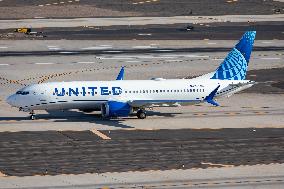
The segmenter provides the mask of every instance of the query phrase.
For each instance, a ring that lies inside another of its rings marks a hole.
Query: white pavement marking
[[[220,61],[221,59],[221,61],[225,59],[219,58],[214,58],[210,60],[215,60]]]
[[[95,47],[90,47],[80,48],[83,50],[99,50],[110,49],[113,47],[109,46],[93,46]]]
[[[40,65],[47,65],[56,64],[54,63],[49,62],[51,63],[47,62],[46,62],[44,63],[35,63],[33,64]]]
[[[97,57],[95,58],[106,60],[113,60],[111,59],[116,60],[120,60],[118,59],[125,60],[130,60],[134,58],[128,57]]]
[[[106,47],[112,47],[112,45],[101,45],[99,46]]]
[[[177,60],[165,60],[168,62],[179,62],[184,60],[180,60],[176,59]]]
[[[124,52],[122,51],[110,50],[108,51],[102,51],[104,52],[115,53],[120,52]]]
[[[79,64],[91,64],[96,62],[76,62]]]
[[[165,52],[171,52],[175,50],[165,49],[158,49],[160,50],[156,50],[154,51]]]
[[[64,52],[60,52],[58,53],[65,54],[77,53],[79,52],[66,51],[62,51]]]
[[[134,60],[132,61],[126,61],[124,62],[131,63],[138,63],[142,61],[138,61]]]
[[[190,55],[176,54],[168,54],[164,55],[161,55],[162,58],[164,56],[169,57],[167,56],[174,57],[182,57],[197,58],[207,58],[210,56],[206,55]]]
[[[9,64],[0,64],[0,66],[9,66]]]
[[[0,46],[0,49],[7,49],[9,47],[4,46]]]
[[[122,57],[128,57],[140,59],[171,59],[175,57],[169,55],[167,56],[152,56],[148,55],[150,56],[144,55],[140,55],[142,56],[119,56]]]
[[[91,130],[90,131],[95,134],[101,138],[105,140],[109,140],[112,139],[99,131],[95,129],[93,129]]]
[[[60,50],[62,49],[57,47],[54,47],[50,48],[47,49],[51,50]]]
[[[261,58],[259,59],[268,60],[278,60],[282,58],[274,57],[263,57],[265,58]]]
[[[213,45],[218,44],[213,42],[209,42],[206,44]]]
[[[268,41],[264,41],[260,43],[269,44],[273,43],[274,42]]]
[[[207,58],[210,56],[204,55],[181,55],[184,57],[197,58]]]
[[[142,36],[151,36],[153,34],[149,33],[140,33],[137,35]]]
[[[158,48],[154,46],[134,46],[132,48],[139,49],[143,49],[154,48]]]

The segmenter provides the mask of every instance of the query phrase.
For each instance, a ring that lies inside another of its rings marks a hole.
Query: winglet
[[[213,100],[215,99],[213,99],[217,92],[220,86],[219,84],[218,87],[211,92],[207,97],[206,95],[205,101],[206,101],[211,104],[215,106],[219,106],[219,104],[215,101]]]
[[[124,67],[121,67],[121,69],[116,79],[117,80],[124,80]]]

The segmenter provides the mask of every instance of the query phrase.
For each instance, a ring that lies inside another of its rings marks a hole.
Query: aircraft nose
[[[15,95],[10,95],[12,96],[9,96],[6,100],[7,103],[12,106],[16,106],[15,105],[16,98]]]

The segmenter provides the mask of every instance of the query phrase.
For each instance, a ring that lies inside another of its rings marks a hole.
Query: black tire
[[[137,113],[137,117],[140,119],[145,119],[147,116],[145,111],[141,110],[140,109]]]

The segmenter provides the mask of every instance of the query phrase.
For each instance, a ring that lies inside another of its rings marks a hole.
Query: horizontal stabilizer
[[[214,99],[215,96],[220,86],[219,84],[218,87],[211,92],[207,97],[206,95],[205,101],[206,101],[211,104],[215,106],[219,106],[219,105]]]

